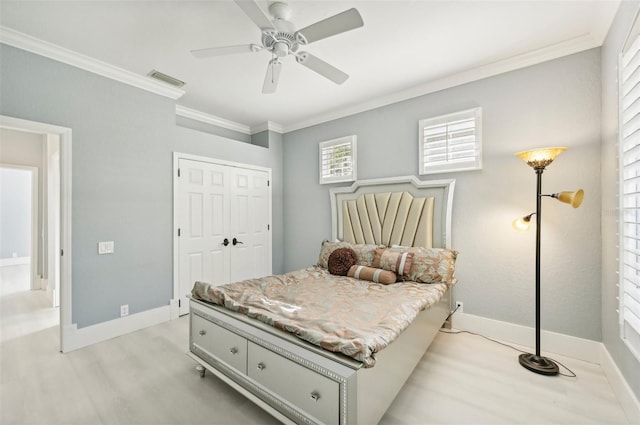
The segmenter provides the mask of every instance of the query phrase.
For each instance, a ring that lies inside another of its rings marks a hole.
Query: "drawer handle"
[[[320,399],[320,395],[319,393],[314,391],[315,392],[312,392],[310,396],[312,400],[314,400],[316,402]]]
[[[202,336],[206,335],[206,331],[204,330],[200,330],[199,333],[200,336]]]
[[[230,351],[230,353],[234,355],[238,353],[238,349],[236,347],[232,347],[229,351]]]
[[[264,363],[261,362],[257,364],[257,369],[262,371],[263,370],[267,367],[266,366]]]

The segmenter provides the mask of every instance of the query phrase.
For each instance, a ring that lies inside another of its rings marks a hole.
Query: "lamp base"
[[[557,364],[551,360],[545,357],[537,356],[533,354],[526,353],[519,356],[519,362],[522,366],[531,371],[536,373],[550,376],[559,374],[559,368]]]

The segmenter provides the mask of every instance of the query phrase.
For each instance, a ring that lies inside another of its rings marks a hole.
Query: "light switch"
[[[103,254],[110,254],[114,253],[114,241],[101,241],[103,242],[98,242],[98,254],[102,255]]]

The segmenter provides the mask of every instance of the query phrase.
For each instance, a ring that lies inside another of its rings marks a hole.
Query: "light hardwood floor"
[[[30,265],[25,263],[20,265],[4,266],[0,268],[0,341],[5,341],[54,326],[59,323],[59,309],[51,307],[51,303],[44,290],[30,290]]]
[[[195,363],[185,355],[188,342],[188,316],[65,354],[58,353],[59,333],[55,327],[0,343],[0,424],[276,424],[275,420],[210,374],[202,380],[194,369]],[[534,374],[521,367],[513,350],[468,334],[452,335],[439,334],[411,377],[382,420],[386,424],[627,424],[624,414],[599,366],[559,356],[552,356],[576,371],[578,378],[547,377]]]

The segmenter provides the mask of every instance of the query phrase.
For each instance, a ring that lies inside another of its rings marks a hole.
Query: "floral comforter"
[[[327,270],[319,267],[311,267],[281,275],[253,279],[219,286],[215,286],[202,282],[196,282],[191,295],[196,299],[217,304],[246,315],[293,334],[302,339],[330,351],[342,353],[359,361],[366,367],[373,367],[375,363],[375,354],[391,343],[408,327],[421,311],[437,303],[447,290],[447,284],[423,284],[412,282],[400,282],[389,286],[347,277],[331,275]]]

